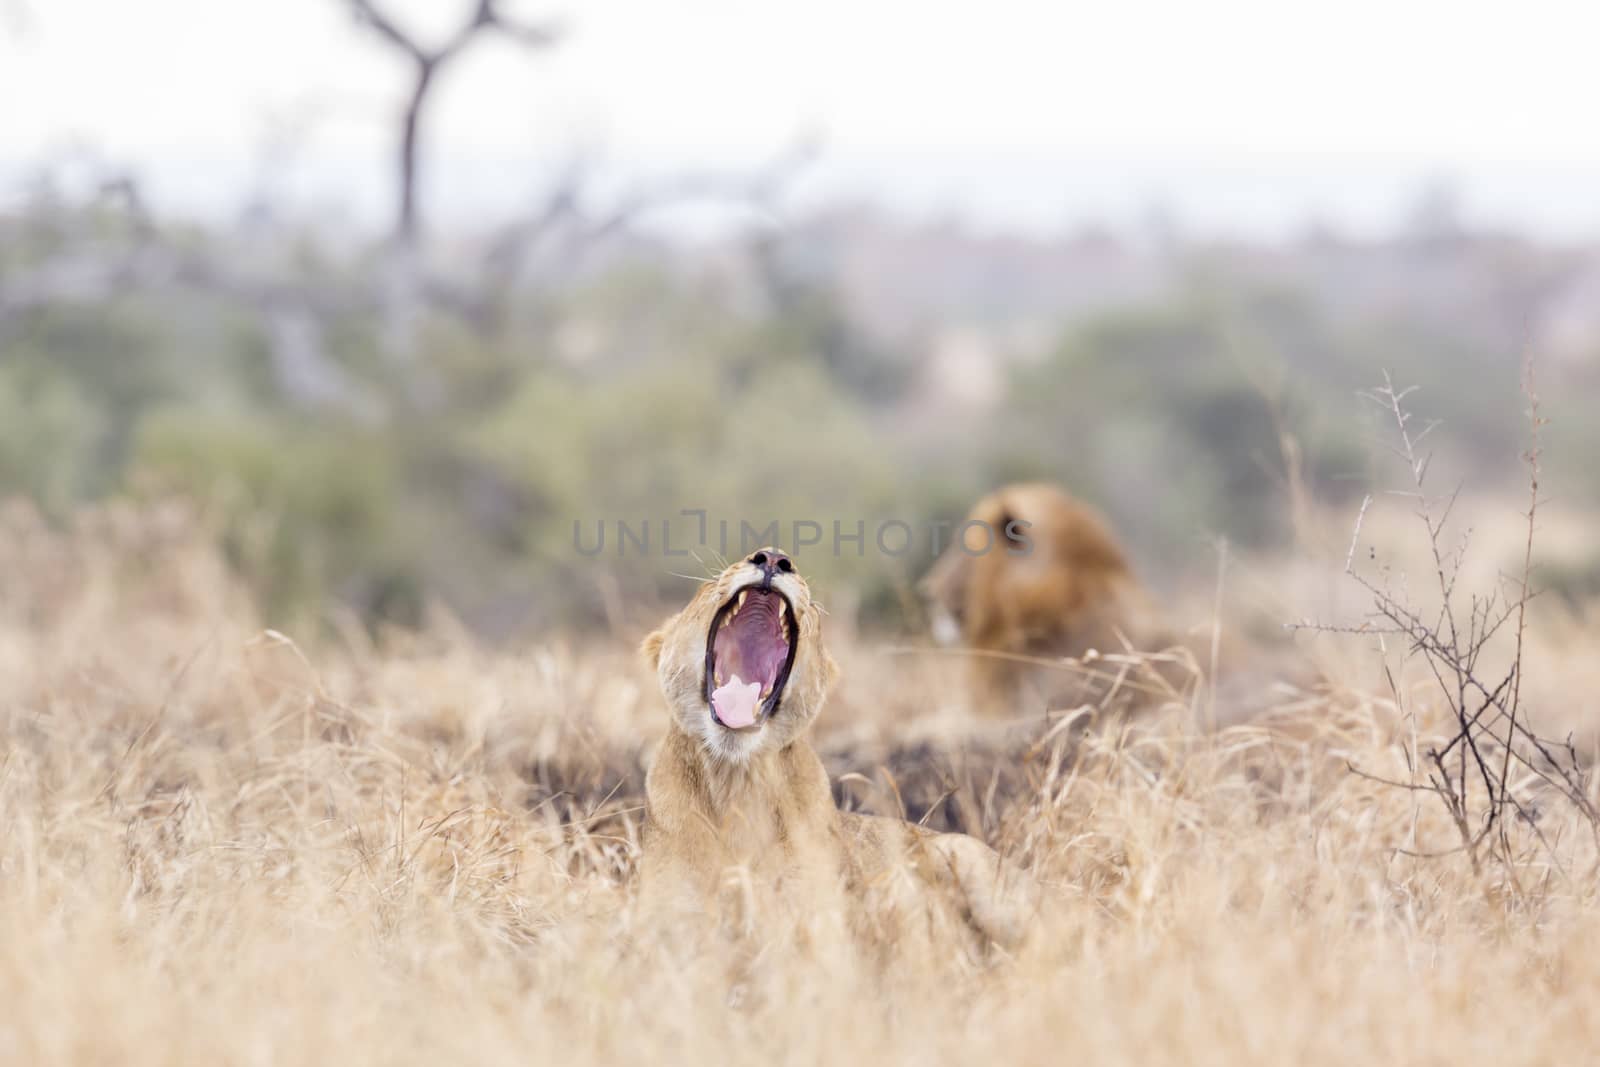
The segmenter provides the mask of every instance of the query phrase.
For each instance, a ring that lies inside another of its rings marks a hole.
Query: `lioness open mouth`
[[[737,592],[713,617],[707,641],[704,693],[716,721],[728,730],[749,728],[776,712],[796,656],[798,631],[791,606],[781,591],[749,584]]]

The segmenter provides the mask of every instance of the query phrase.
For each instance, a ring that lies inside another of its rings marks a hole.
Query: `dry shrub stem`
[[[1454,552],[1444,548],[1447,525],[1460,495],[1460,486],[1445,496],[1430,495],[1427,481],[1434,454],[1421,448],[1436,422],[1417,430],[1407,400],[1415,388],[1397,389],[1386,371],[1383,385],[1363,395],[1392,423],[1393,440],[1385,446],[1406,465],[1407,484],[1392,493],[1415,501],[1415,515],[1424,532],[1439,602],[1436,614],[1414,606],[1402,578],[1397,589],[1383,566],[1377,578],[1361,570],[1356,552],[1373,497],[1364,498],[1353,529],[1343,571],[1372,598],[1368,619],[1359,625],[1299,624],[1291,628],[1333,633],[1376,635],[1386,651],[1386,636],[1405,638],[1407,660],[1421,659],[1448,708],[1453,731],[1428,748],[1420,769],[1412,749],[1403,750],[1411,781],[1371,773],[1351,762],[1350,772],[1376,783],[1438,798],[1460,838],[1460,848],[1433,855],[1464,854],[1479,877],[1492,865],[1519,898],[1525,892],[1518,875],[1531,853],[1514,829],[1523,826],[1557,871],[1570,875],[1540,824],[1540,802],[1550,796],[1572,806],[1600,843],[1600,815],[1590,797],[1588,774],[1570,737],[1560,742],[1535,733],[1521,702],[1529,603],[1536,594],[1532,584],[1533,550],[1539,505],[1542,414],[1531,362],[1524,366],[1523,392],[1528,402],[1530,445],[1523,457],[1529,475],[1521,574],[1506,579],[1514,591],[1471,595],[1464,611],[1459,607],[1458,585],[1471,530],[1466,531]],[[1500,673],[1485,669],[1484,650],[1511,623],[1515,642]],[[1385,660],[1384,671],[1397,708],[1405,708],[1404,690]]]

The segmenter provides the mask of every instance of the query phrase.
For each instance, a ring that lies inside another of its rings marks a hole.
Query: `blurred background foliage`
[[[0,32],[38,81],[71,75],[27,115],[38,160],[9,159],[0,206],[0,497],[22,494],[60,523],[87,501],[179,495],[194,502],[276,626],[419,624],[439,609],[492,636],[603,626],[629,631],[682,599],[687,578],[719,567],[720,523],[762,529],[775,520],[789,548],[799,522],[824,534],[801,561],[838,615],[894,631],[922,627],[913,584],[935,555],[926,523],[958,519],[978,496],[1009,480],[1052,479],[1104,510],[1151,582],[1163,590],[1210,583],[1219,538],[1264,557],[1300,549],[1309,523],[1342,526],[1362,492],[1388,484],[1375,459],[1373,412],[1357,397],[1389,371],[1436,430],[1442,476],[1491,495],[1522,480],[1524,358],[1541,368],[1547,496],[1580,513],[1600,506],[1600,248],[1468,222],[1450,181],[1426,180],[1389,224],[1347,232],[1319,217],[1254,238],[1195,235],[1158,196],[1145,214],[1088,216],[1095,183],[1050,152],[1075,143],[1053,121],[1029,120],[1042,160],[1010,161],[1027,185],[1056,182],[1076,221],[985,228],[942,209],[793,193],[822,151],[806,136],[769,162],[730,172],[618,170],[578,144],[570,159],[550,157],[549,101],[520,106],[585,19],[599,26],[579,57],[639,39],[637,10],[566,17],[499,0],[449,4],[332,0],[203,26],[163,4],[125,24],[153,47],[80,60],[74,32],[100,32],[103,4],[43,12]],[[96,95],[78,110],[68,97],[108,76],[90,63],[198,60],[249,39],[250,49],[204,69],[220,86],[173,82],[177,108],[118,111]],[[953,140],[953,189],[990,153],[988,133],[1037,105],[1003,77],[952,89],[973,128]],[[230,109],[250,107],[272,88],[258,156],[215,189],[194,156]],[[435,166],[471,149],[461,123],[499,150],[522,129],[543,156],[523,169]],[[254,36],[293,40],[314,24],[338,44],[304,72],[267,61]],[[294,191],[320,131],[349,199],[325,203]],[[942,61],[878,117],[920,123],[917,101],[950,88]],[[1600,575],[1600,548],[1581,547],[1549,573],[1579,596]],[[662,97],[666,89],[629,65],[599,95]],[[738,44],[789,62],[789,35],[827,22],[786,20],[783,33]],[[890,519],[918,533],[905,555],[878,552],[873,535]],[[661,17],[659,34],[726,23],[718,8]],[[1002,20],[1012,43],[989,57],[1006,68],[1036,20]],[[651,551],[618,551],[618,524],[652,530]],[[55,150],[40,131],[58,120],[92,132]],[[579,551],[574,533],[600,525],[611,536],[598,556]],[[977,24],[952,14],[930,26],[965,44]],[[141,166],[100,153],[99,141],[149,149]],[[1274,184],[1247,158],[1235,192]],[[174,220],[172,191],[210,207]],[[737,111],[714,68],[693,71]],[[493,200],[444,223],[439,206]],[[833,551],[833,524],[868,540]],[[372,206],[394,203],[393,222],[374,228]],[[383,164],[347,169],[382,142]],[[1305,121],[1286,95],[1283,121]],[[455,88],[435,99],[444,68]]]
[[[849,230],[834,216],[799,217],[707,246],[640,234],[618,240],[571,272],[484,282],[456,259],[400,270],[381,252],[339,261],[306,237],[187,229],[152,245],[134,214],[103,205],[42,202],[1,220],[0,285],[27,294],[24,282],[86,241],[104,270],[0,314],[0,494],[24,493],[59,520],[85,500],[179,494],[199,501],[228,555],[280,625],[301,625],[349,611],[371,624],[415,625],[440,606],[488,634],[639,624],[682,596],[685,578],[717,567],[717,522],[741,523],[815,521],[825,535],[803,562],[838,610],[889,630],[921,626],[911,584],[933,559],[921,523],[957,517],[991,486],[1019,478],[1057,480],[1106,511],[1157,584],[1208,572],[1216,537],[1265,554],[1294,547],[1287,485],[1296,478],[1320,501],[1346,505],[1372,484],[1371,418],[1356,396],[1390,370],[1399,383],[1421,384],[1420,409],[1443,421],[1435,445],[1481,486],[1511,484],[1525,433],[1517,335],[1434,311],[1425,296],[1442,270],[1501,248],[1498,237],[1463,235],[1443,251],[1402,236],[1359,251],[1372,261],[1407,263],[1415,283],[1374,304],[1341,305],[1341,289],[1301,272],[1259,269],[1259,249],[1123,246],[1161,267],[1163,285],[1082,308],[1054,302],[1048,276],[1029,280],[1034,297],[997,310],[990,290],[949,293],[945,311],[888,329],[860,307],[881,297],[851,282]],[[1548,363],[1549,481],[1569,504],[1598,504],[1595,360],[1586,355]],[[875,552],[871,536],[885,518],[913,524],[919,541],[901,558]],[[651,552],[617,551],[616,523],[652,527]],[[867,544],[831,551],[833,522],[867,524]],[[917,238],[915,224],[869,215],[876,240]],[[473,308],[423,295],[443,279],[462,293],[494,296]],[[1489,287],[1514,293],[1530,271],[1521,252]],[[1350,247],[1296,249],[1302,266],[1354,258]],[[575,547],[575,523],[590,546],[597,522],[608,529],[605,551],[590,557]],[[1600,570],[1579,562],[1560,580],[1581,586]],[[697,548],[698,521],[683,510],[705,510],[712,544]],[[663,555],[661,523],[692,556]],[[944,239],[984,252],[983,234]]]

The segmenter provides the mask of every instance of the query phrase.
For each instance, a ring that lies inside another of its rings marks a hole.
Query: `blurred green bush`
[[[825,539],[801,558],[825,596],[872,624],[918,625],[912,582],[932,560],[925,541],[901,558],[881,556],[870,541],[880,520],[954,519],[994,484],[1026,477],[1056,480],[1105,509],[1150,572],[1210,567],[1209,536],[1267,550],[1293,537],[1285,488],[1292,473],[1324,500],[1361,491],[1369,482],[1368,422],[1356,394],[1393,368],[1397,379],[1426,385],[1426,408],[1447,421],[1439,442],[1484,473],[1515,466],[1520,435],[1514,359],[1448,342],[1404,319],[1351,328],[1291,289],[1246,285],[1202,264],[1167,302],[1069,322],[1049,350],[1010,361],[998,407],[951,410],[928,399],[918,350],[872,342],[819,282],[764,301],[666,266],[628,262],[519,302],[495,324],[420,313],[398,360],[380,308],[353,301],[317,337],[315,381],[336,383],[312,398],[287,375],[268,322],[204,290],[48,307],[8,340],[0,364],[0,493],[26,493],[60,516],[78,501],[116,493],[182,493],[203,502],[229,558],[257,589],[272,623],[289,626],[342,605],[372,623],[416,624],[435,603],[489,632],[644,623],[683,598],[686,578],[717,568],[717,546],[672,559],[660,553],[659,524],[669,522],[675,547],[693,547],[698,524],[683,509],[704,509],[710,522],[740,523],[817,521]],[[617,554],[614,524],[652,524],[653,552]],[[574,522],[608,525],[607,551],[591,558],[574,548]],[[351,276],[303,259],[301,285],[339,290]],[[867,524],[868,544],[832,553],[833,521]],[[1582,416],[1569,431],[1580,444],[1600,433]],[[1554,398],[1569,409],[1591,393]]]

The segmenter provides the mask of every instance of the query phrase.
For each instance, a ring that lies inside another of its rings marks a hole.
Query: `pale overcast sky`
[[[811,179],[812,194],[861,193],[912,211],[951,210],[1004,225],[1050,227],[1097,218],[1127,222],[1161,199],[1199,228],[1258,230],[1292,226],[1312,214],[1360,227],[1393,222],[1410,192],[1431,175],[1456,177],[1473,214],[1568,236],[1600,236],[1599,3],[1541,0],[1487,4],[1461,0],[1349,0],[1311,5],[1280,0],[1118,0],[1088,4],[1026,0],[818,0],[789,4],[736,0],[596,0],[548,6],[517,0],[517,10],[561,16],[570,34],[559,50],[531,56],[504,42],[484,42],[444,79],[427,133],[434,162],[425,189],[435,216],[487,222],[529,193],[540,167],[584,147],[604,153],[613,172],[751,165],[805,131],[822,134],[826,155]],[[392,201],[388,115],[405,87],[405,69],[333,0],[0,0],[0,169],[13,180],[25,165],[80,144],[133,163],[164,207],[203,215],[234,210],[266,158],[294,203],[383,220]],[[462,16],[468,0],[379,0],[401,21],[442,34]]]

